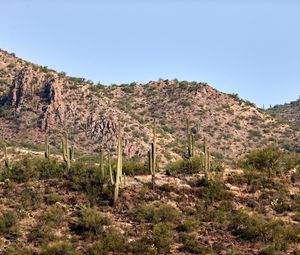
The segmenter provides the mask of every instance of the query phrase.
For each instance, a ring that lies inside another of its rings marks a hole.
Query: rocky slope
[[[199,148],[205,135],[207,137],[211,150],[216,157],[234,157],[254,147],[258,147],[275,141],[286,148],[297,149],[297,137],[300,133],[290,128],[289,124],[281,124],[274,118],[235,96],[222,93],[203,83],[169,80],[150,81],[146,84],[129,84],[105,86],[100,84],[94,84],[81,78],[68,77],[63,73],[58,73],[45,67],[30,63],[4,51],[0,51],[0,131],[3,139],[29,143],[43,144],[45,133],[50,134],[52,146],[60,147],[62,134],[69,132],[74,145],[78,150],[87,152],[96,151],[100,143],[109,148],[114,149],[116,142],[116,127],[119,119],[124,123],[124,153],[129,156],[146,156],[151,137],[151,125],[153,118],[157,119],[158,125],[158,147],[162,163],[182,154],[185,149],[185,118],[189,117],[197,133],[197,141]]]
[[[273,107],[268,109],[267,112],[278,118],[283,121],[288,122],[298,127],[299,129],[300,125],[300,97],[298,100],[282,105],[276,105]]]

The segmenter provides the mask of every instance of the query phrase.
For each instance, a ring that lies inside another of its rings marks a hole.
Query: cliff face
[[[162,160],[171,159],[182,155],[186,148],[185,137],[185,120],[188,116],[193,127],[197,132],[196,136],[198,149],[200,150],[204,136],[207,138],[211,151],[217,156],[234,157],[254,147],[258,147],[276,141],[281,145],[293,149],[297,148],[297,140],[298,132],[290,128],[288,124],[281,124],[274,118],[235,96],[222,93],[203,83],[169,80],[152,81],[144,85],[135,83],[117,86],[109,86],[97,85],[80,78],[69,77],[64,74],[25,61],[0,50],[0,130],[2,138],[42,144],[46,133],[50,134],[53,145],[59,146],[63,133],[68,132],[73,143],[78,150],[87,151],[96,151],[101,143],[106,148],[115,149],[117,139],[117,124],[120,119],[124,126],[124,153],[129,156],[142,156],[146,155],[152,136],[152,120],[156,118],[158,126],[158,151]]]

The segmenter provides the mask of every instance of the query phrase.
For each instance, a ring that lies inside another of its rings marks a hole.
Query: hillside
[[[295,131],[287,124],[282,124],[272,117],[256,108],[250,103],[240,99],[235,95],[229,95],[218,91],[208,85],[203,83],[169,80],[150,81],[146,84],[129,84],[104,86],[100,84],[94,84],[81,78],[68,77],[63,73],[59,73],[42,66],[30,63],[0,50],[0,130],[2,138],[8,141],[16,141],[25,144],[43,144],[46,133],[50,134],[52,146],[60,147],[62,135],[67,131],[77,151],[88,152],[97,151],[100,144],[114,150],[116,143],[116,123],[121,119],[125,126],[124,131],[124,154],[130,157],[135,156],[145,156],[148,149],[153,117],[158,121],[158,148],[162,162],[181,156],[185,150],[185,120],[187,116],[197,132],[196,142],[199,148],[205,135],[214,156],[221,158],[231,158],[241,154],[252,148],[276,142],[281,146],[292,150],[299,147],[297,139],[299,132]]]
[[[269,147],[262,150],[254,151],[244,156],[236,169],[216,168],[210,170],[207,179],[203,173],[203,169],[194,163],[192,172],[183,166],[189,161],[179,161],[167,166],[167,173],[162,172],[156,175],[156,184],[152,190],[151,175],[138,175],[130,169],[124,169],[127,175],[126,181],[121,187],[119,200],[112,206],[112,187],[108,182],[103,183],[99,177],[99,168],[88,163],[74,162],[70,172],[66,175],[64,164],[52,158],[48,159],[36,156],[24,157],[18,161],[11,161],[8,167],[0,166],[0,255],[75,255],[130,254],[156,255],[161,254],[187,255],[192,254],[214,255],[218,254],[231,255],[271,255],[300,254],[300,157],[293,154],[288,154],[273,147]]]
[[[294,126],[298,129],[300,129],[300,97],[298,100],[287,103],[283,105],[276,105],[273,107],[268,109],[267,112],[272,115],[285,122],[291,123]]]

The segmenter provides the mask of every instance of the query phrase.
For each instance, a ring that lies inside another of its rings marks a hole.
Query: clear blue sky
[[[69,75],[82,77],[106,84],[116,83],[145,82],[158,78],[203,81],[224,92],[234,92],[260,106],[287,102],[298,98],[300,94],[300,0],[56,0],[0,0],[0,48],[4,49],[32,62],[48,66],[59,71],[64,71]]]

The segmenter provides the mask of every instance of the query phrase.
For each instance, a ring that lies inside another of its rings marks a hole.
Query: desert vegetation
[[[123,158],[122,147],[123,128],[119,123],[117,148],[113,152],[106,149],[101,145],[96,158],[97,162],[86,160],[77,160],[73,145],[66,134],[62,141],[61,155],[53,152],[46,134],[44,152],[36,156],[30,154],[17,156],[15,151],[2,146],[3,157],[0,175],[0,232],[1,254],[58,254],[224,254],[299,254],[300,228],[300,158],[299,154],[287,152],[273,145],[250,151],[228,165],[211,155],[207,140],[203,137],[201,147],[197,147],[195,140],[199,137],[196,129],[191,127],[188,118],[185,125],[186,137],[186,149],[181,158],[161,166],[158,161],[157,152],[157,138],[156,121],[152,123],[152,142],[149,146],[149,150],[143,158]]]

